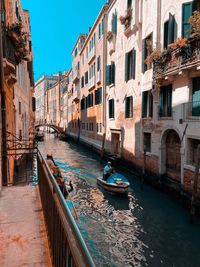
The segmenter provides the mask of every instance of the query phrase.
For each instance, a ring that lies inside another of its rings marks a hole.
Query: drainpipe
[[[2,33],[2,23],[3,25],[2,17],[3,11],[4,13],[3,6],[3,0],[0,0],[0,87],[1,103],[2,131],[2,145],[1,149],[2,157],[2,164],[1,169],[3,186],[8,184],[7,164],[7,148],[6,150],[7,144],[7,135],[6,131],[7,127],[6,122],[6,106],[5,95],[4,80],[4,76],[3,57],[3,45],[2,38],[3,40]]]
[[[156,48],[159,50],[161,50],[161,16],[162,0],[158,0],[157,3],[157,35],[156,44]]]
[[[105,6],[104,23],[104,27],[103,44],[103,70],[102,68],[103,76],[103,82],[102,99],[103,100],[102,107],[102,113],[103,121],[102,119],[103,133],[102,148],[101,152],[101,156],[103,159],[105,146],[106,136],[106,132],[107,128],[106,121],[106,73],[107,55],[107,41],[106,37],[107,29],[107,13],[108,5]]]

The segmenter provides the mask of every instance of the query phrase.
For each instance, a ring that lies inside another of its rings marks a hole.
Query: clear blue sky
[[[88,33],[88,29],[94,22],[99,12],[106,0],[39,0],[21,0],[23,8],[29,10],[31,17],[31,28],[34,57],[34,75],[36,80],[43,74],[51,74],[59,71],[68,70],[71,66],[71,51],[80,32],[81,33]]]

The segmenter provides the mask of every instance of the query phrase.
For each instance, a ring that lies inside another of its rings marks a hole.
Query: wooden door
[[[179,181],[181,180],[181,153],[180,155],[181,144],[180,139],[178,135],[175,131],[170,131],[167,136],[166,141],[166,172],[167,176],[168,176]]]

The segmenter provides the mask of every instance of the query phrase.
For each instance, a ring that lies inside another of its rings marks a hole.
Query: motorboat
[[[97,184],[98,184],[106,190],[113,193],[117,193],[122,194],[127,193],[128,189],[130,185],[129,181],[121,174],[120,174],[116,172],[110,176],[107,180],[104,180],[102,176],[102,178],[98,177],[97,180]]]

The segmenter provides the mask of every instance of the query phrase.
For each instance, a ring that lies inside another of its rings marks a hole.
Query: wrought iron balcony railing
[[[200,121],[200,101],[194,101],[192,102],[184,103],[183,106],[183,119],[189,121]]]

